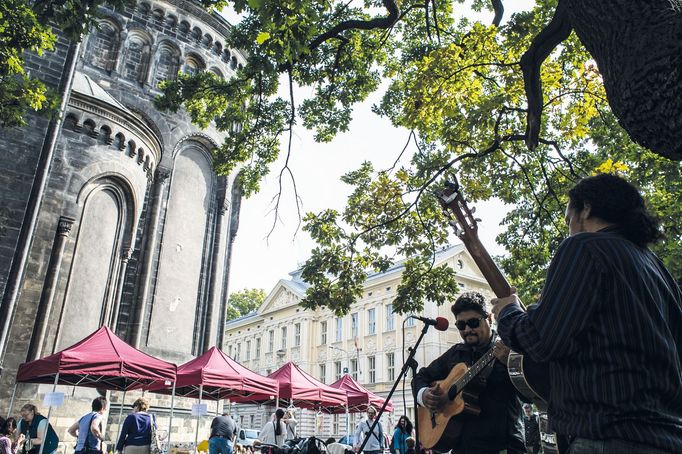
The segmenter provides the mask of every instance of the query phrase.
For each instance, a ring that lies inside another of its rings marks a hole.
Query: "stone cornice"
[[[131,132],[145,141],[148,148],[153,154],[155,163],[158,163],[161,157],[162,146],[160,140],[149,126],[142,120],[130,112],[118,108],[110,104],[80,93],[73,91],[70,96],[69,105],[84,112],[90,113],[106,119]]]

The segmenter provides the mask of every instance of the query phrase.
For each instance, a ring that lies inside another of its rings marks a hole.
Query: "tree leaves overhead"
[[[253,192],[279,153],[278,137],[298,122],[315,132],[316,141],[328,141],[348,128],[354,105],[379,88],[382,78],[390,83],[374,111],[409,131],[410,149],[396,151],[396,163],[391,169],[377,169],[368,161],[342,178],[353,190],[345,210],[306,214],[304,228],[318,244],[303,268],[303,277],[311,286],[302,305],[309,308],[327,306],[340,316],[361,294],[366,276],[400,265],[405,273],[393,307],[399,312],[420,311],[426,300],[442,304],[458,292],[453,269],[435,266],[434,256],[448,243],[448,223],[431,191],[456,174],[472,204],[495,196],[514,207],[504,219],[506,230],[498,239],[509,251],[499,262],[528,303],[540,293],[548,260],[567,233],[563,218],[567,190],[580,178],[598,171],[623,172],[653,198],[652,207],[663,219],[669,239],[657,249],[679,277],[680,233],[675,223],[680,198],[679,165],[662,160],[632,143],[610,111],[597,65],[573,33],[553,49],[533,49],[546,60],[538,68],[542,122],[538,124],[538,146],[528,147],[527,120],[528,88],[521,64],[529,48],[540,45],[534,38],[556,17],[557,0],[538,0],[534,7],[500,21],[500,9],[493,14],[493,2],[372,1],[358,2],[295,0],[239,0],[230,5],[245,18],[235,26],[228,45],[245,50],[249,62],[225,83],[207,75],[183,76],[168,85],[159,105],[173,109],[184,107],[200,125],[213,121],[228,137],[215,156],[218,170],[227,173],[241,166],[247,194]],[[313,88],[308,98],[276,97],[281,82]],[[470,15],[468,6],[481,14]]]

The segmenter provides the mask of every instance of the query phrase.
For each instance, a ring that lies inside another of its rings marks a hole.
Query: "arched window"
[[[153,87],[158,87],[159,83],[165,80],[173,80],[176,78],[180,62],[180,51],[175,45],[169,42],[164,42],[159,45],[157,53],[155,67],[153,72],[154,76],[153,83]]]
[[[206,67],[202,60],[198,56],[194,55],[189,55],[185,61],[183,68],[183,72],[190,74],[195,74],[198,72],[205,70]]]
[[[115,66],[116,55],[118,50],[119,38],[119,29],[117,25],[111,21],[104,20],[99,23],[99,29],[95,28],[89,36],[84,56],[86,63],[104,70],[111,71]]]
[[[217,76],[222,79],[224,78],[224,77],[221,71],[216,67],[211,67],[209,70],[209,71]]]
[[[132,31],[129,35],[125,47],[125,52],[124,63],[122,73],[124,78],[130,79],[142,83],[145,81],[149,64],[151,45],[151,41],[146,35],[139,31]]]

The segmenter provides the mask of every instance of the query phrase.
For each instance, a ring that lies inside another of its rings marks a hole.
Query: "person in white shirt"
[[[355,433],[354,450],[358,452],[366,436],[370,436],[362,452],[365,454],[379,454],[383,451],[384,445],[384,434],[382,426],[379,421],[372,432],[371,429],[378,411],[373,406],[369,406],[367,410],[367,419],[362,421],[357,425]]]
[[[267,444],[279,446],[283,446],[286,435],[286,426],[283,420],[284,412],[282,409],[278,409],[275,413],[275,421],[270,421],[265,424],[260,432],[259,437],[258,444]]]
[[[296,428],[297,424],[297,420],[293,416],[292,412],[290,410],[286,410],[284,417],[284,421],[286,425],[286,440],[293,440],[297,438]]]

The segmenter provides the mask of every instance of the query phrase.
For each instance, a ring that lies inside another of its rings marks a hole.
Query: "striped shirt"
[[[549,412],[550,421],[556,433],[591,439],[620,439],[652,446],[668,452],[682,453],[682,297],[680,289],[658,258],[646,248],[640,248],[620,235],[614,227],[597,232],[576,234],[564,240],[550,266],[541,299],[524,313],[518,304],[507,305],[500,313],[497,330],[506,344],[516,351],[528,355],[537,361],[550,362],[551,389]]]

